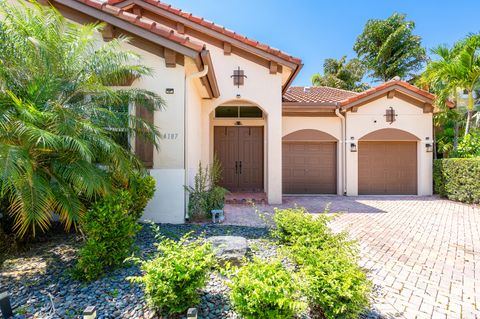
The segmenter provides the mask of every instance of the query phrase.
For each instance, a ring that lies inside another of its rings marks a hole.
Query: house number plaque
[[[176,140],[178,139],[178,135],[180,134],[176,133],[161,133],[161,138],[165,140]]]

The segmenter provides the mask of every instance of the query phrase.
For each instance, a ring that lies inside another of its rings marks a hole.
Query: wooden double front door
[[[264,165],[263,161],[264,155],[263,132],[263,127],[252,127],[236,126],[230,127],[218,126],[214,128],[214,152],[220,162],[222,169],[222,177],[219,184],[231,192],[259,192],[263,191],[263,179]]]

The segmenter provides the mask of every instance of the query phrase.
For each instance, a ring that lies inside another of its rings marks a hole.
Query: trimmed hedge
[[[435,193],[452,200],[468,203],[480,204],[480,158],[451,158],[449,159],[439,159],[434,161],[434,185]]]

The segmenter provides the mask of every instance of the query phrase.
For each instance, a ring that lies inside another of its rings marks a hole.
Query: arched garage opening
[[[337,194],[337,139],[329,134],[318,130],[308,129],[304,129],[289,134],[283,137],[282,164],[283,162],[283,194]]]
[[[419,140],[415,135],[402,130],[389,128],[375,131],[368,134],[359,139],[358,152],[358,193],[361,195],[416,195],[418,191],[417,165],[418,161],[417,156],[417,144]]]

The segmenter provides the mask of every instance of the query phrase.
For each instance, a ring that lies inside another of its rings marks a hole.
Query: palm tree
[[[139,58],[136,54],[121,49],[127,39],[121,38],[102,44],[97,37],[103,26],[99,24],[78,25],[68,21],[54,9],[35,4],[31,6],[2,4],[0,13],[3,17],[0,26],[0,198],[8,204],[10,216],[14,219],[14,230],[21,236],[47,230],[52,220],[52,214],[57,213],[67,229],[77,226],[90,202],[109,193],[114,187],[114,181],[126,182],[131,174],[143,171],[142,164],[131,151],[118,143],[118,131],[140,135],[157,146],[158,131],[155,126],[128,114],[128,103],[138,103],[152,110],[161,109],[165,102],[154,93],[137,89],[114,89],[108,85],[123,83],[131,79],[151,74],[151,70],[137,62]]]
[[[475,106],[474,90],[478,84],[480,77],[480,34],[471,34],[465,39],[456,43],[451,49],[445,46],[439,46],[431,51],[441,59],[429,63],[425,72],[422,77],[424,82],[429,83],[432,87],[437,89],[436,93],[439,97],[438,101],[440,106],[444,106],[448,98],[453,96],[456,102],[458,99],[458,92],[463,91],[467,96],[467,116],[465,128],[465,136],[469,133]]]

